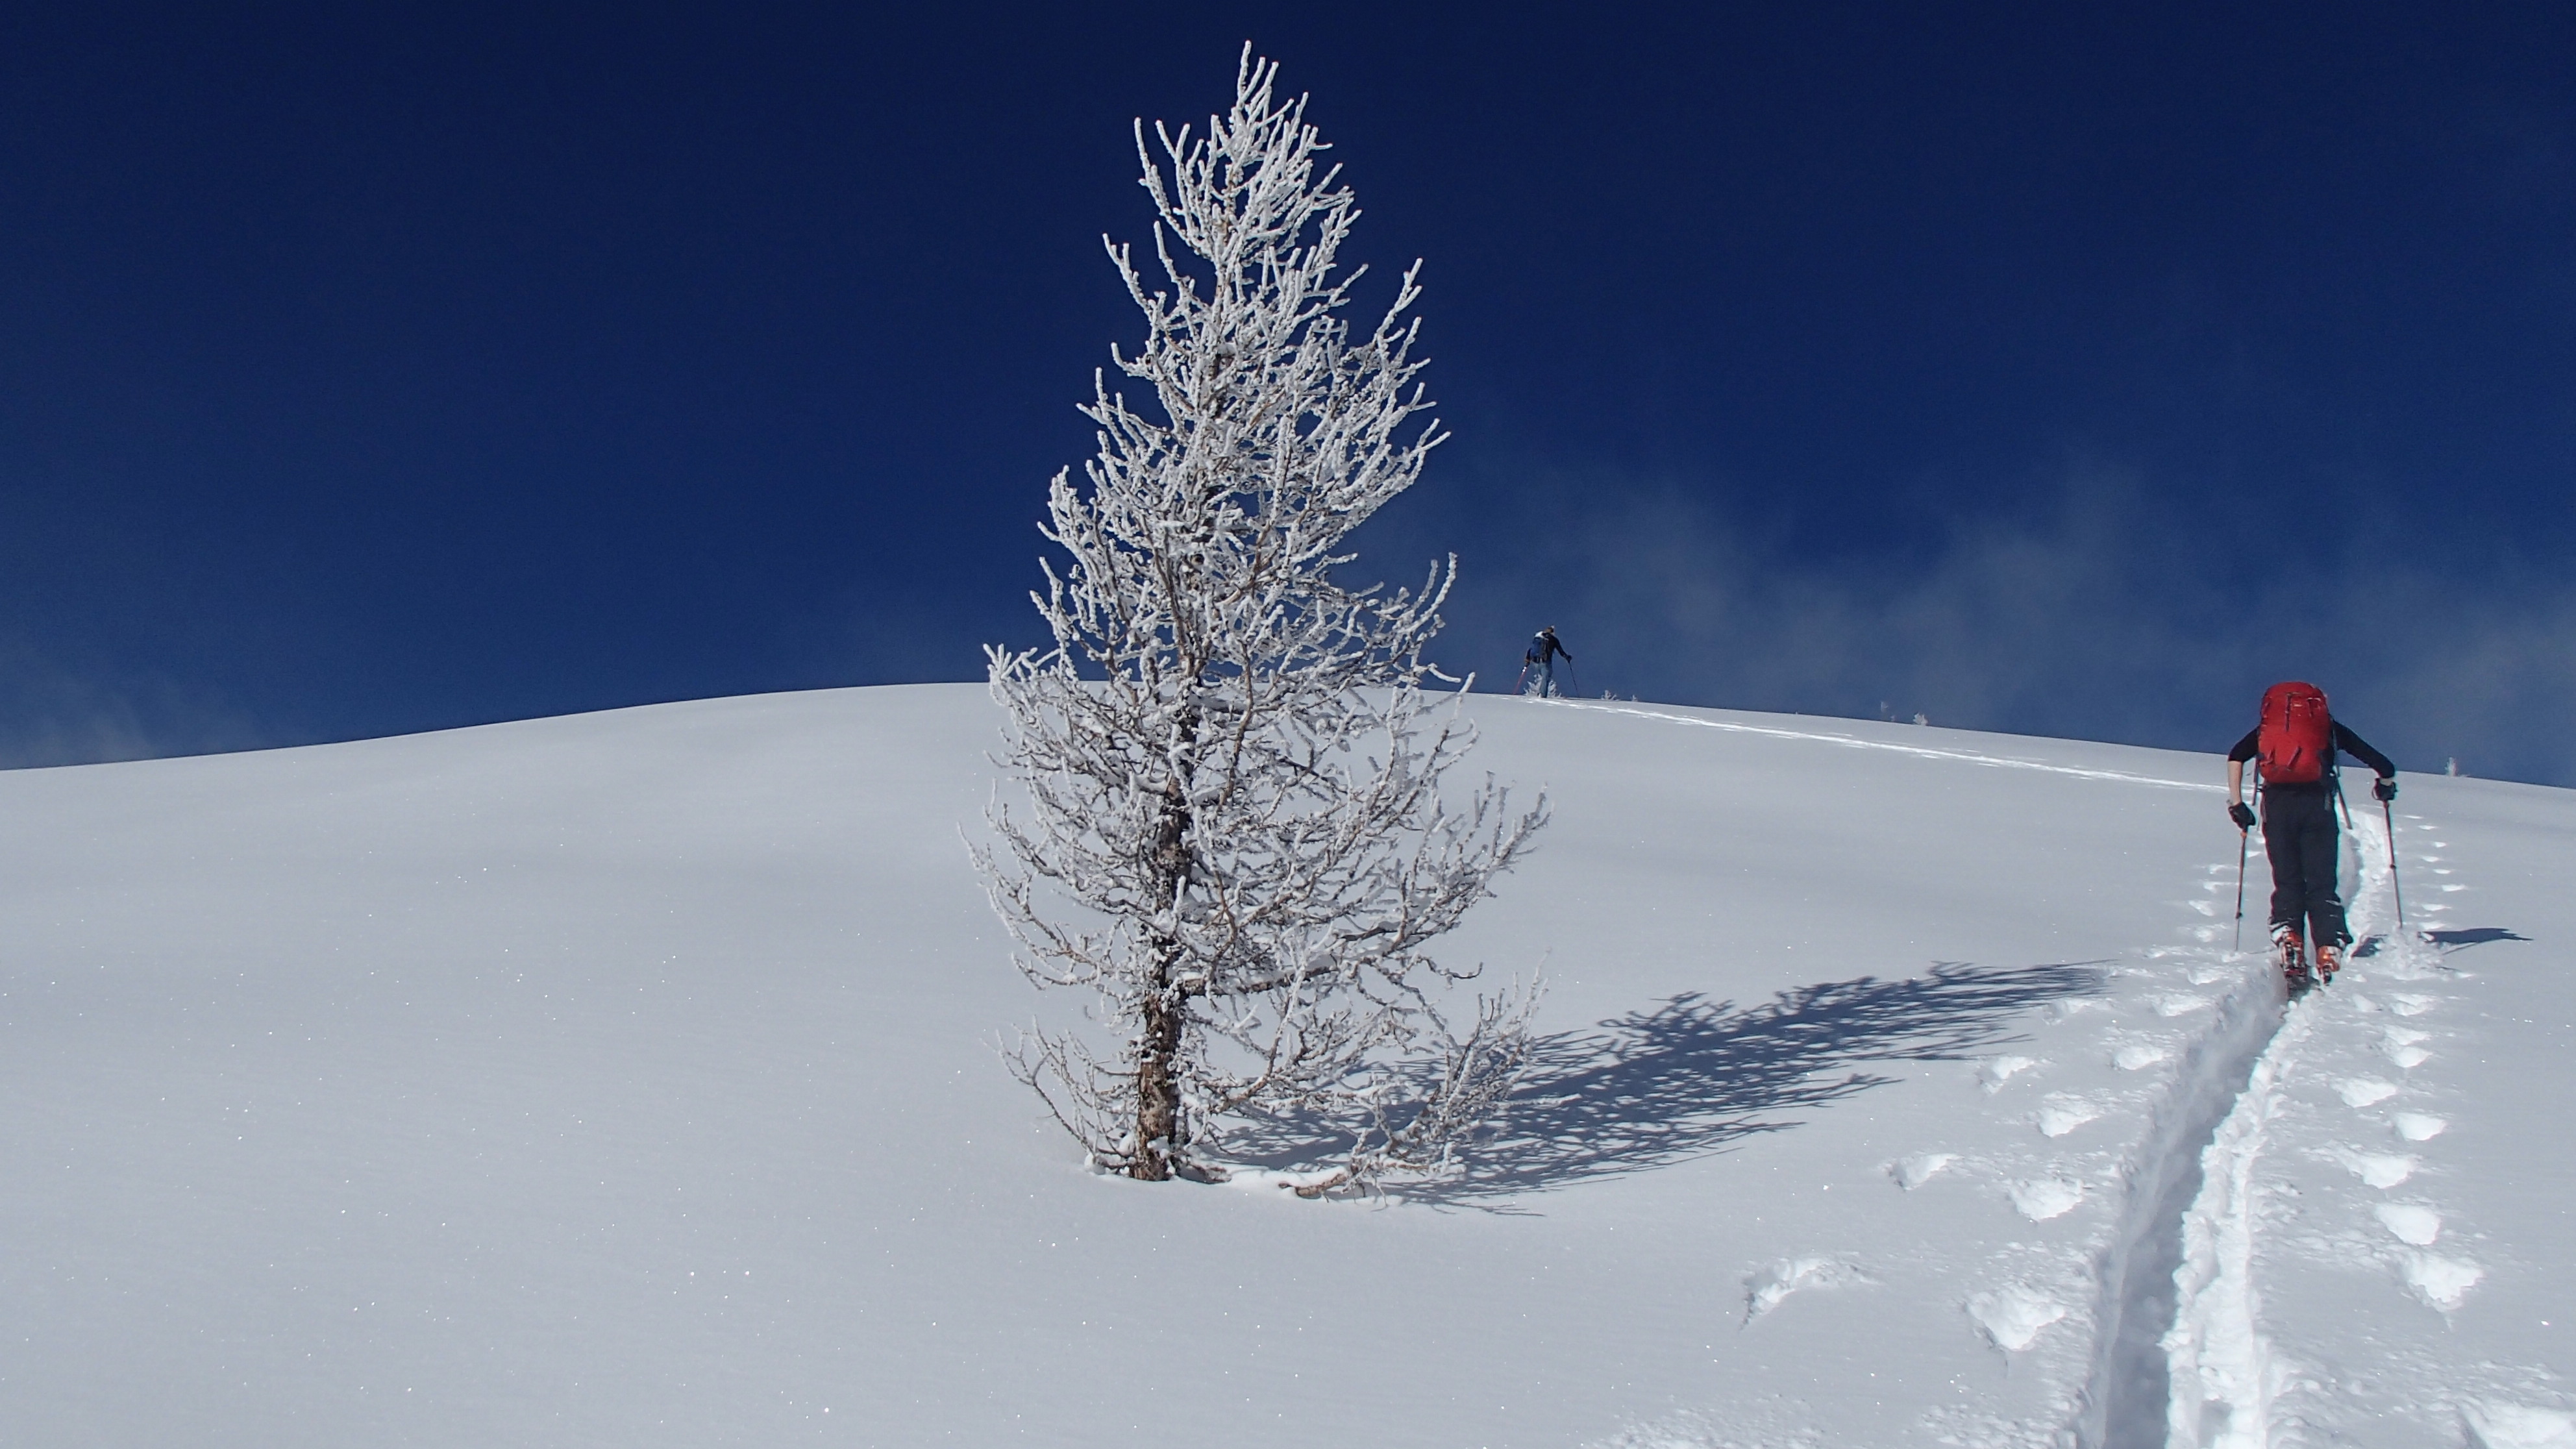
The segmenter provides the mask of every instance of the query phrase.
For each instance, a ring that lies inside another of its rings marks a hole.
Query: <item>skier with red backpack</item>
[[[2259,722],[2228,754],[2229,815],[2243,832],[2257,824],[2257,814],[2242,801],[2244,763],[2257,761],[2261,824],[2274,884],[2270,921],[2278,964],[2294,986],[2307,980],[2306,946],[2313,943],[2318,981],[2330,981],[2351,941],[2338,891],[2338,830],[2333,805],[2341,793],[2336,761],[2339,750],[2369,765],[2378,775],[2373,795],[2385,803],[2397,794],[2396,769],[2388,758],[2330,715],[2325,694],[2313,684],[2284,681],[2264,693]]]

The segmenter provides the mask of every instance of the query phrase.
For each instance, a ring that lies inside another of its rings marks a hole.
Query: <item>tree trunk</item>
[[[1171,1177],[1173,1164],[1170,1148],[1178,1128],[1178,1093],[1174,1070],[1180,1041],[1181,1005],[1168,989],[1169,966],[1164,967],[1162,988],[1145,1002],[1142,1045],[1137,1066],[1137,1151],[1131,1162],[1130,1176],[1141,1181],[1162,1181]]]
[[[1131,1178],[1159,1182],[1171,1177],[1179,1124],[1179,1095],[1176,1073],[1185,1005],[1174,979],[1180,956],[1180,942],[1167,937],[1155,941],[1153,974],[1145,1001],[1137,1070],[1137,1150],[1130,1167]],[[1174,778],[1165,784],[1152,855],[1152,867],[1161,899],[1177,914],[1188,877],[1187,813],[1181,780]],[[1195,712],[1185,717],[1185,728],[1195,736]]]

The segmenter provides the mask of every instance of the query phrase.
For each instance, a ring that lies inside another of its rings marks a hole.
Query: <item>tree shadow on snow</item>
[[[1411,1201],[1500,1208],[1510,1198],[1677,1163],[1728,1149],[1742,1138],[1801,1126],[1798,1116],[1901,1079],[1869,1070],[1866,1064],[1962,1060],[2026,1038],[2012,1026],[2018,1015],[2054,1000],[2099,994],[2107,977],[2098,963],[2062,963],[2003,968],[1944,961],[1922,976],[1892,981],[1871,977],[1803,986],[1748,1008],[1692,991],[1589,1030],[1551,1034],[1535,1040],[1523,1083],[1499,1121],[1463,1150],[1464,1170],[1442,1181],[1401,1183],[1397,1190]],[[1319,1120],[1281,1115],[1238,1124],[1225,1155],[1236,1166],[1309,1171],[1347,1150],[1350,1141]]]
[[[1527,1079],[1500,1125],[1475,1145],[1461,1178],[1406,1190],[1416,1200],[1460,1202],[1540,1191],[1658,1167],[1724,1150],[1741,1138],[1798,1127],[1798,1115],[1900,1080],[1868,1069],[1867,1063],[1961,1060],[2022,1038],[2012,1019],[2051,1000],[2099,994],[2106,976],[2096,963],[2065,963],[2006,968],[1940,962],[1928,975],[1893,981],[1869,977],[1800,987],[1748,1008],[1689,992],[1589,1031],[1555,1034],[1537,1042]]]

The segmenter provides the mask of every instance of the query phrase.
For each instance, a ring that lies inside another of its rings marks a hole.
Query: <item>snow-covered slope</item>
[[[2568,967],[2576,800],[2562,791],[2409,776],[2397,838],[2408,912],[2437,942],[2384,946],[2286,1014],[2268,971],[2229,952],[2236,860],[2211,757],[1893,726],[1622,705],[1478,699],[1482,768],[1552,790],[1558,822],[1450,953],[1549,981],[1548,1048],[1530,1095],[1477,1178],[1395,1204],[1301,1201],[1255,1183],[1147,1186],[1092,1176],[991,1051],[1014,1024],[1050,1012],[1012,970],[961,845],[988,793],[994,712],[977,687],[945,686],[720,700],[308,750],[0,774],[0,1444],[143,1444],[1995,1445],[2575,1443],[2576,1228],[2563,1122],[2576,1074]],[[2353,893],[2362,926],[2391,926],[2384,833],[2362,818]],[[2246,892],[2257,938],[2266,882],[2258,848]]]

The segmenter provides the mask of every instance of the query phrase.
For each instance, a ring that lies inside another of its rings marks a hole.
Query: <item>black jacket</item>
[[[2332,723],[2332,747],[2329,752],[2327,773],[2317,781],[2304,783],[2284,783],[2264,782],[2264,789],[2282,792],[2324,792],[2331,787],[2334,773],[2334,749],[2347,753],[2368,765],[2382,778],[2394,776],[2397,769],[2389,759],[2340,722]],[[2259,725],[2247,733],[2231,750],[2227,757],[2231,762],[2251,761],[2259,753]]]

